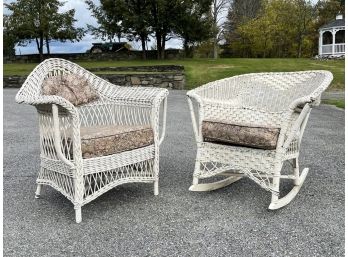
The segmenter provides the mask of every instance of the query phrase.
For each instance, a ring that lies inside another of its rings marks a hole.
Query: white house
[[[336,19],[323,26],[319,30],[320,35],[319,38],[319,56],[340,56],[345,55],[345,21],[342,14],[336,15]]]

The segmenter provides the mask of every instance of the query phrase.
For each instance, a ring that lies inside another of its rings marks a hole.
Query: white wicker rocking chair
[[[141,182],[154,183],[154,194],[158,195],[159,171],[159,147],[164,138],[165,132],[167,100],[168,90],[156,88],[135,88],[116,86],[104,80],[75,64],[66,60],[52,58],[40,63],[27,78],[16,97],[17,102],[33,105],[37,108],[39,119],[40,135],[41,165],[37,180],[36,198],[39,197],[42,185],[48,185],[59,191],[74,204],[77,224],[82,221],[81,207],[116,186],[124,183]],[[152,136],[152,143],[141,147],[103,156],[84,157],[81,150],[82,138],[82,130],[93,128],[99,129],[109,125],[113,129],[120,127],[124,129],[146,127]],[[75,106],[62,97],[53,95],[43,95],[41,87],[45,78],[61,74],[75,74],[85,78],[99,94],[99,100],[80,106]],[[163,124],[160,135],[159,121],[162,104],[163,104]]]
[[[193,176],[193,184],[190,188],[191,191],[209,191],[224,187],[246,176],[253,180],[263,188],[273,193],[269,209],[278,209],[288,204],[298,193],[308,173],[308,168],[303,169],[300,175],[298,161],[300,146],[304,130],[312,107],[319,104],[321,95],[331,82],[333,77],[329,71],[304,71],[302,72],[262,73],[247,74],[224,79],[206,84],[187,93],[195,137],[197,144],[197,154]],[[293,180],[293,189],[283,197],[279,199],[279,186],[281,178]],[[282,168],[285,161],[289,161],[293,168],[292,174],[281,174]],[[252,142],[256,137],[261,138],[261,143],[273,143],[260,146]],[[192,100],[196,101],[198,105],[198,125]],[[270,137],[269,134],[276,132],[276,137]],[[228,131],[232,128],[232,134]],[[223,178],[216,181],[219,177]]]

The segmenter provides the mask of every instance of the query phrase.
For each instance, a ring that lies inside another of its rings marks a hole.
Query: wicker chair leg
[[[154,183],[154,194],[155,196],[159,195],[159,179],[157,178]]]
[[[299,167],[298,158],[294,158],[296,159],[293,159],[293,166],[295,179],[294,180],[294,185],[296,186],[300,185],[300,180]]]
[[[273,177],[273,189],[278,192],[279,192],[280,180],[280,178],[278,177]],[[273,193],[272,196],[271,200],[271,204],[278,201],[279,197],[278,195]]]
[[[154,184],[154,194],[155,196],[159,195],[159,158],[158,145],[157,148],[155,152],[154,167],[153,165],[154,179],[155,179]]]
[[[82,220],[82,216],[81,207],[75,207],[75,211],[76,223],[80,223]]]
[[[192,185],[198,185],[199,183],[199,179],[196,174],[199,174],[201,165],[199,161],[196,160],[195,163],[195,165],[193,177],[193,181]],[[198,154],[197,152],[197,158],[198,156],[199,152]]]
[[[276,196],[272,195],[272,201],[270,205],[269,204],[269,209],[272,210],[278,209],[283,207],[290,203],[295,197],[299,191],[303,184],[304,180],[305,180],[309,170],[307,169],[309,168],[305,168],[302,172],[300,177],[299,178],[299,185],[295,185],[291,191],[285,196],[279,199],[278,200],[278,196]]]
[[[40,198],[40,196],[42,185],[40,184],[38,184],[37,187],[35,194],[35,198]]]

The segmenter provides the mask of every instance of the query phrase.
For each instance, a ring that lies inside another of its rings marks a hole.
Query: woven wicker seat
[[[114,154],[139,148],[143,147],[148,146],[154,143],[153,131],[150,126],[126,126],[115,125],[111,126],[104,126],[82,127],[81,130],[81,149],[83,158],[88,158],[104,156]]]
[[[302,72],[262,73],[246,74],[208,83],[187,93],[195,136],[197,144],[197,154],[195,168],[193,175],[193,184],[189,189],[193,191],[208,191],[218,189],[237,181],[245,175],[273,194],[269,209],[277,209],[286,205],[295,197],[302,185],[308,172],[307,167],[300,174],[298,162],[300,146],[303,134],[311,109],[320,103],[321,95],[331,82],[333,77],[329,71],[304,71]],[[280,180],[289,179],[293,181],[294,185],[293,189],[283,197],[279,199],[279,188]],[[293,167],[291,175],[282,174],[282,168],[285,161],[289,161]],[[205,181],[215,176],[227,178],[209,183]],[[198,104],[198,119],[197,119],[192,99]]]
[[[81,207],[116,186],[124,183],[145,182],[154,184],[154,194],[158,195],[159,167],[159,147],[164,138],[165,133],[166,111],[168,90],[159,88],[141,87],[133,88],[114,85],[100,78],[79,66],[71,62],[61,59],[52,58],[40,63],[27,78],[16,97],[17,103],[25,103],[35,106],[39,115],[41,162],[40,169],[37,180],[36,198],[40,195],[42,185],[48,185],[56,189],[69,199],[74,205],[76,216],[76,222],[82,222]],[[160,132],[160,112],[163,108],[163,125]],[[57,87],[56,81],[62,84],[67,88]]]

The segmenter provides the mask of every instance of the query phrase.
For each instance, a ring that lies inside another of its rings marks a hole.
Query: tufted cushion
[[[240,124],[233,124],[216,121],[207,120],[202,122],[202,133],[204,141],[211,142],[225,143],[225,144],[246,146],[247,147],[258,148],[267,150],[271,150],[276,148],[278,138],[280,130],[280,128],[271,127],[255,126],[251,126]]]
[[[97,99],[98,95],[94,88],[90,84],[86,79],[80,76],[73,74],[63,74],[65,75],[52,76],[47,78],[43,81],[42,90],[42,95],[55,95],[60,96],[64,98],[71,103],[76,106],[90,102]]]
[[[154,143],[154,139],[153,132],[150,126],[131,126],[113,125],[108,126],[81,127],[80,134],[81,132],[81,146],[82,154],[83,158],[88,158],[97,157],[114,154],[139,148],[144,147],[150,145]]]

